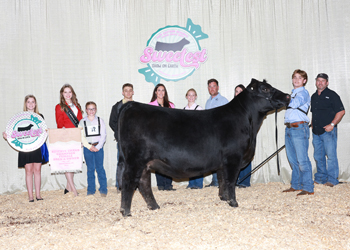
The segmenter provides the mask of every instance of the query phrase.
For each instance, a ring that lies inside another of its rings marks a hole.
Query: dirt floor
[[[332,188],[321,185],[315,185],[315,195],[298,197],[293,193],[282,193],[281,191],[290,187],[281,183],[270,183],[268,184],[258,184],[246,189],[236,189],[239,208],[233,208],[218,198],[218,189],[213,187],[196,190],[185,189],[185,186],[174,186],[177,191],[159,191],[154,188],[154,195],[161,208],[155,211],[148,210],[146,204],[138,191],[134,195],[131,211],[132,217],[123,218],[119,211],[121,194],[114,188],[110,187],[108,195],[105,199],[97,193],[93,196],[86,196],[86,190],[79,190],[80,195],[76,198],[70,193],[63,195],[63,190],[42,192],[43,201],[28,202],[27,193],[0,196],[0,249],[350,249],[350,183],[338,185]]]

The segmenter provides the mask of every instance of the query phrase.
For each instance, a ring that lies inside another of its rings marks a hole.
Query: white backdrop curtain
[[[0,126],[4,131],[8,120],[16,113],[22,111],[24,95],[33,94],[37,97],[40,112],[45,116],[49,128],[56,128],[54,108],[59,101],[59,90],[64,83],[69,83],[73,86],[82,105],[91,100],[97,103],[99,116],[108,124],[111,107],[122,98],[121,86],[128,81],[134,84],[134,100],[145,103],[150,101],[154,85],[146,80],[137,70],[144,67],[139,60],[147,41],[154,32],[167,25],[186,26],[187,19],[191,18],[194,23],[200,25],[209,38],[200,41],[201,47],[208,49],[208,60],[191,76],[179,82],[165,82],[170,98],[179,109],[186,105],[185,93],[191,87],[198,91],[198,102],[203,108],[209,96],[206,83],[209,78],[219,79],[220,93],[229,99],[233,98],[235,86],[239,84],[249,85],[251,78],[266,79],[276,88],[288,93],[292,90],[291,73],[298,68],[305,70],[310,77],[306,87],[311,94],[316,91],[314,77],[322,71],[330,76],[330,87],[340,95],[347,111],[349,107],[350,37],[350,1],[310,0],[176,0],[104,0],[59,0],[2,0],[0,4],[0,69],[2,109]],[[17,168],[17,153],[4,140],[0,145],[2,162],[0,166],[0,194],[25,191],[25,171]],[[256,152],[253,162],[253,168],[276,150],[275,141],[274,115],[268,115],[258,134]],[[286,183],[290,181],[291,170],[284,150],[280,153],[281,175],[277,175],[276,159],[272,160],[252,176],[252,184],[282,181]],[[340,180],[350,180],[349,128],[349,116],[347,113],[338,127],[338,153],[340,169]],[[107,141],[105,145],[105,166],[109,186],[115,185],[116,159],[116,146],[111,129],[107,127]],[[66,181],[64,176],[51,175],[47,164],[42,169],[42,190],[63,189]],[[284,110],[278,114],[279,146],[284,145]],[[78,189],[86,187],[86,165],[83,174],[75,174],[75,182]],[[310,138],[309,156],[315,172],[315,162],[313,158],[313,149]]]

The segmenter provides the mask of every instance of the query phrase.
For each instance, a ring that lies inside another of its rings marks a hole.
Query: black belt
[[[94,143],[89,143],[89,144],[94,146],[98,145],[98,142]]]
[[[286,123],[284,124],[288,127],[286,128],[299,127],[300,124],[308,123],[305,121],[299,121],[301,122],[290,123]]]

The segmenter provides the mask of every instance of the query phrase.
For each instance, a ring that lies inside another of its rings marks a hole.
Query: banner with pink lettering
[[[67,128],[63,129],[49,129],[49,146],[48,144],[49,152],[49,159],[51,170],[51,174],[62,174],[66,172],[71,172],[78,173],[82,171],[82,164],[83,160],[82,156],[81,131],[79,128]]]
[[[7,140],[10,146],[19,151],[28,152],[34,151],[43,145],[46,140],[47,136],[47,126],[43,118],[39,114],[32,112],[27,111],[18,113],[11,118],[7,123],[6,130]]]
[[[208,35],[203,32],[201,26],[194,24],[189,17],[185,28],[177,25],[173,26],[168,26],[161,28],[151,35],[151,37],[147,42],[147,46],[144,50],[140,58],[140,62],[147,65],[147,67],[137,70],[144,75],[147,82],[151,82],[156,85],[163,79],[167,81],[176,81],[183,80],[194,73],[195,70],[198,70],[201,65],[207,61],[207,49],[202,49],[199,43],[200,40],[208,38]]]

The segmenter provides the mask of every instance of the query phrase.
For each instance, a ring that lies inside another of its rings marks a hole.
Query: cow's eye
[[[263,92],[268,93],[269,91],[269,89],[267,88],[263,88],[262,90]]]

